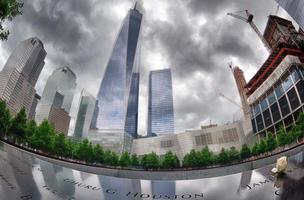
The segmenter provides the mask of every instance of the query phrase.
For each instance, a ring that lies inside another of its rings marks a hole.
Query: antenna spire
[[[137,0],[134,5],[134,10],[137,10],[137,2],[138,4]]]

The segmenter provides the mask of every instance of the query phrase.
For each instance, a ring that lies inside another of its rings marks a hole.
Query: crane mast
[[[228,15],[241,20],[246,22],[247,23],[248,23],[258,36],[270,54],[272,51],[272,50],[268,43],[255,24],[254,25],[253,18],[254,16],[251,14],[250,14],[248,10],[244,10],[246,11],[241,11],[233,13],[227,13],[227,15]],[[240,12],[245,12],[247,17],[247,18],[237,14],[235,13],[242,13]]]

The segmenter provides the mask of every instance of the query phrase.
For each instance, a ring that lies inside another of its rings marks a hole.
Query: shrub
[[[250,148],[246,145],[248,144],[243,144],[241,150],[240,155],[241,153],[241,158],[244,158],[242,159],[250,157],[251,153]]]

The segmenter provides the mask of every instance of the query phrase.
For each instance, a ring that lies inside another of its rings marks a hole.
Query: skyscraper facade
[[[85,138],[87,138],[88,133],[93,115],[96,102],[96,99],[85,91],[86,90],[82,90],[80,98],[79,107],[76,121],[74,133],[74,137],[78,139]]]
[[[174,134],[174,110],[173,106],[172,83],[171,69],[164,69],[162,70],[151,71],[149,75],[149,81],[148,112],[148,131],[147,135],[151,137],[152,136],[166,134]]]
[[[15,114],[24,106],[28,114],[29,114],[36,92],[34,88],[44,64],[44,60],[46,53],[42,42],[38,38],[34,37],[21,42],[13,51],[7,61],[3,69],[0,73],[0,99],[5,100],[10,111]]]
[[[48,79],[41,98],[40,102],[38,103],[36,112],[35,119],[38,124],[42,122],[43,120],[47,119],[54,124],[55,130],[67,134],[68,129],[70,120],[69,112],[71,107],[75,89],[76,85],[76,76],[72,70],[66,66],[65,67],[61,67],[55,70],[52,74]]]
[[[119,134],[137,137],[138,94],[139,88],[139,69],[137,55],[141,24],[142,18],[142,14],[137,10],[135,5],[135,8],[129,10],[128,14],[124,20],[121,28],[116,40],[109,60],[101,83],[97,97],[97,101],[95,110],[91,125],[91,129],[94,133],[105,134],[105,131],[111,132],[114,130]]]
[[[303,30],[304,28],[304,1],[302,0],[276,0],[277,3],[286,10],[289,14],[298,24]]]

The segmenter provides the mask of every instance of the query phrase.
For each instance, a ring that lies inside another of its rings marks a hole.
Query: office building
[[[288,12],[290,16],[294,19],[301,28],[304,29],[304,1],[302,0],[276,0],[277,3]]]
[[[46,52],[42,43],[38,38],[34,37],[21,42],[13,51],[7,61],[4,67],[0,73],[0,99],[5,100],[12,114],[16,114],[23,106],[26,110],[28,116],[30,111],[34,100],[36,92],[34,88],[44,64],[44,59],[46,55]]]
[[[139,87],[139,69],[137,55],[141,24],[142,18],[142,14],[137,10],[135,5],[134,9],[130,9],[122,24],[121,28],[117,37],[109,60],[97,95],[97,102],[91,125],[90,133],[94,135],[100,135],[99,139],[102,135],[106,136],[105,132],[113,133],[122,135],[126,140],[122,141],[122,148],[125,148],[126,141],[135,137],[137,137],[138,93]],[[116,137],[120,138],[122,137],[118,136]],[[128,141],[127,144],[131,144]]]
[[[69,113],[73,98],[76,85],[76,76],[70,68],[65,66],[66,67],[61,67],[55,70],[52,74],[48,79],[45,87],[40,101],[37,106],[35,118],[36,122],[39,124],[46,119],[50,121],[54,126],[56,131],[61,132],[67,135],[69,127],[70,118]]]
[[[280,127],[284,127],[288,131],[294,123],[296,123],[299,113],[303,111],[304,101],[304,75],[303,70],[304,54],[297,46],[292,44],[287,40],[281,40],[279,45],[276,45],[275,42],[271,43],[277,47],[269,56],[257,72],[245,87],[248,89],[247,94],[248,98],[247,100],[250,106],[251,112],[251,120],[253,132],[260,137],[265,137],[267,132],[277,133]],[[264,34],[267,38],[275,38],[276,32],[273,28],[272,22],[268,22]],[[281,23],[281,29],[288,30],[293,30],[291,22],[283,23]]]
[[[37,105],[41,98],[41,96],[37,94],[35,94],[32,104],[30,108],[28,119],[30,120],[34,120],[35,119],[36,109]]]
[[[174,110],[173,106],[172,83],[172,78],[170,69],[159,70],[151,71],[149,75],[149,88],[148,93],[149,91],[148,100],[148,130],[147,135],[150,137],[158,135],[169,134],[174,134]]]
[[[77,117],[75,127],[74,133],[74,137],[78,139],[87,138],[87,137],[90,127],[91,122],[93,115],[96,102],[96,100],[93,96],[89,94],[83,89],[80,96],[80,100],[79,105]]]

